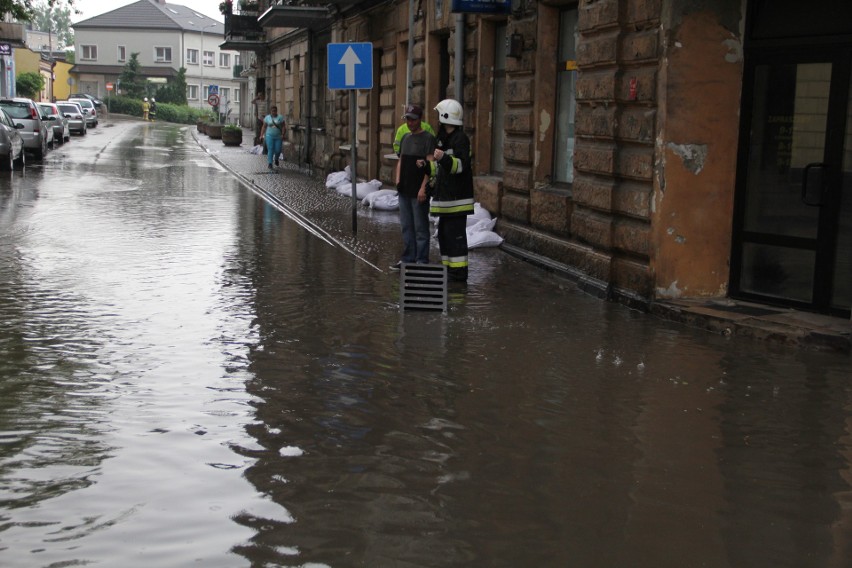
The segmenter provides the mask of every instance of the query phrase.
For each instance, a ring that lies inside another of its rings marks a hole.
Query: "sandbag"
[[[491,216],[489,212],[480,205],[477,201],[474,205],[474,213],[467,216],[466,226],[470,227],[471,226],[482,220],[490,220]]]
[[[467,233],[468,249],[472,249],[486,247],[494,247],[498,246],[503,242],[503,238],[493,231],[470,231]]]
[[[384,210],[388,211],[393,210],[398,210],[399,206],[398,192],[396,190],[386,189],[381,189],[367,195],[362,201],[362,205],[377,210]]]
[[[356,184],[356,195],[357,199],[362,200],[368,195],[381,189],[383,183],[375,179],[368,182],[361,182]],[[352,181],[339,184],[336,188],[337,192],[346,196],[351,196],[352,188]]]
[[[348,165],[345,171],[341,171],[329,173],[326,180],[326,188],[330,189],[335,188],[339,185],[350,180],[348,172]]]

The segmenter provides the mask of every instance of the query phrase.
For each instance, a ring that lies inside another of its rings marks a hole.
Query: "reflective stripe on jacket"
[[[445,129],[441,127],[438,137],[438,147],[444,151],[442,158],[434,164],[435,181],[430,208],[430,213],[434,215],[469,215],[473,213],[474,209],[473,179],[471,165],[471,151],[469,139],[461,128],[456,128],[453,132],[448,134]]]

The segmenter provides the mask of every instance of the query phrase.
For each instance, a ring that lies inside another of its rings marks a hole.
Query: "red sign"
[[[106,90],[108,91],[112,91],[113,89],[113,84],[111,83],[106,83]]]
[[[219,96],[215,94],[210,94],[207,100],[207,101],[210,106],[218,106],[220,101]]]

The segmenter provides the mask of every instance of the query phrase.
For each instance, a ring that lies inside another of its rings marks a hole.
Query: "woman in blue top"
[[[263,120],[263,125],[261,135],[264,138],[267,148],[268,169],[272,169],[274,160],[275,167],[279,165],[279,156],[282,150],[283,136],[284,126],[285,122],[283,116],[279,115],[276,106],[272,106],[269,114]]]

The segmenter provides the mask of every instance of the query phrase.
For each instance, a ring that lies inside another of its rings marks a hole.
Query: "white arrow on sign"
[[[355,85],[355,65],[363,64],[362,62],[350,45],[341,58],[339,64],[345,65],[345,85]]]

